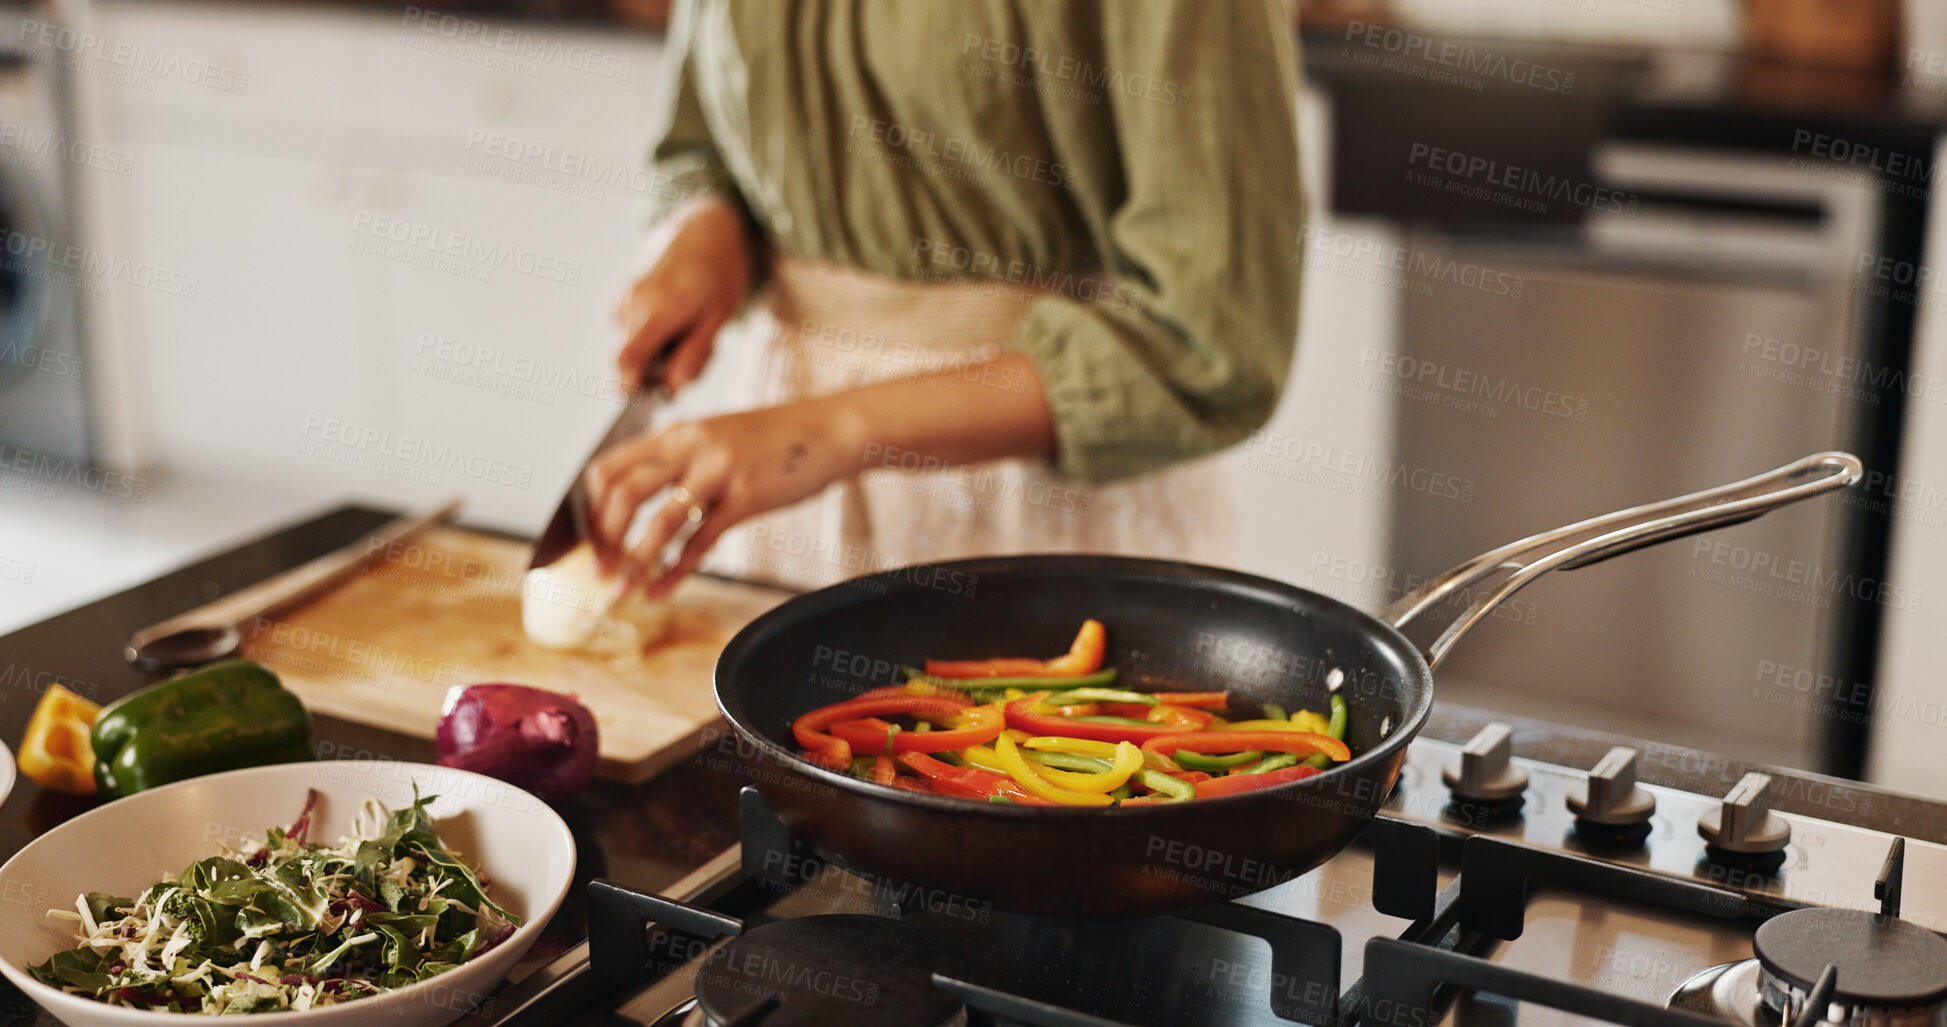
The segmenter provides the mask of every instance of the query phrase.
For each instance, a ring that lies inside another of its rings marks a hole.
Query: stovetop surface
[[[1374,939],[1445,937],[1445,946],[1499,967],[1661,1008],[1683,982],[1709,967],[1751,958],[1753,929],[1778,912],[1805,906],[1879,910],[1876,888],[1896,836],[1790,813],[1793,838],[1774,870],[1710,856],[1695,825],[1720,799],[1649,784],[1658,807],[1642,844],[1585,841],[1564,800],[1571,786],[1587,780],[1583,772],[1517,758],[1530,779],[1521,805],[1496,811],[1452,799],[1439,771],[1462,747],[1423,738],[1412,745],[1399,787],[1381,814],[1433,830],[1442,858],[1436,881],[1449,918],[1469,882],[1462,866],[1489,889],[1510,893],[1496,902],[1513,911],[1513,930],[1430,925],[1375,910],[1375,854],[1361,841],[1311,873],[1236,900],[1234,906],[1327,925],[1338,948],[1334,979],[1322,982],[1288,971],[1265,938],[1220,927],[1201,914],[1118,919],[1013,916],[976,901],[934,896],[910,911],[890,907],[891,884],[798,854],[775,881],[743,876],[738,867],[774,861],[728,851],[691,898],[752,925],[774,919],[839,914],[896,916],[944,941],[966,959],[965,980],[1031,1001],[1083,1012],[1113,1023],[1266,1027],[1294,1022],[1294,1011],[1330,1002],[1366,973],[1367,944]],[[566,1022],[674,1026],[702,1021],[691,1009],[694,976],[720,942],[657,931],[648,951],[657,983],[604,998]],[[1927,883],[1903,891],[1901,913],[1912,923],[1938,931],[1947,919],[1947,849],[1933,842],[1904,841],[1901,879]],[[1580,1025],[1605,1021],[1483,991],[1444,1005],[1438,1022],[1459,1025]],[[1576,867],[1594,866],[1609,878],[1559,877],[1537,864],[1530,881],[1506,868],[1521,854],[1572,854]],[[974,1026],[1023,1022],[975,1008],[967,1022]]]

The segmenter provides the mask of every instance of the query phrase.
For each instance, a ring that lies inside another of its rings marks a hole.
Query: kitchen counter
[[[120,656],[121,643],[132,631],[336,548],[381,525],[395,514],[349,505],[271,533],[174,572],[0,638],[0,738],[16,747],[41,691],[56,681],[103,704],[161,678],[130,667]],[[565,815],[578,847],[577,887],[515,972],[518,976],[560,954],[586,936],[581,884],[594,877],[608,877],[652,890],[669,884],[735,841],[735,797],[739,782],[731,774],[693,761],[636,788],[600,781]],[[58,795],[22,777],[0,810],[0,858],[9,857],[36,836],[95,805],[95,801]],[[313,717],[320,754],[333,758],[434,762],[434,743],[320,715]],[[9,982],[0,981],[0,1025],[56,1023]]]
[[[1557,203],[1540,212],[1480,203],[1406,183],[1399,171],[1432,147],[1582,182],[1602,183],[1591,156],[1602,145],[1621,142],[1780,154],[1810,176],[1873,178],[1888,201],[1911,201],[1923,209],[1934,169],[1934,142],[1947,128],[1947,64],[1922,53],[1915,68],[1872,73],[1829,71],[1749,61],[1737,54],[1443,36],[1353,23],[1342,29],[1307,31],[1302,38],[1305,76],[1329,94],[1334,109],[1333,206],[1339,212],[1494,233],[1579,225],[1592,204]],[[1912,210],[1895,202],[1885,218],[1907,218]]]
[[[17,743],[40,692],[54,681],[104,703],[158,679],[128,666],[120,657],[120,644],[134,630],[340,546],[387,521],[393,513],[361,506],[344,506],[253,540],[172,573],[0,638],[0,738]],[[715,760],[699,757],[652,781],[631,788],[600,781],[566,813],[580,852],[574,892],[515,972],[517,978],[572,946],[586,934],[580,886],[598,875],[648,891],[665,887],[736,841],[737,773]],[[1813,815],[1849,803],[1848,819],[1867,827],[1947,844],[1947,815],[1939,805],[1857,789],[1837,780],[1779,770],[1774,808]],[[1464,707],[1437,705],[1427,734],[1460,742],[1491,719],[1515,724],[1514,751],[1519,756],[1579,767],[1592,766],[1617,739]],[[1638,742],[1644,781],[1713,794],[1727,790],[1750,766],[1678,747]],[[28,841],[94,805],[93,801],[60,796],[22,778],[0,810],[0,858],[9,857]],[[315,726],[321,754],[331,758],[433,761],[433,743],[319,715]],[[55,1023],[9,983],[0,982],[0,1026]]]
[[[1586,100],[1604,113],[1602,129],[1621,136],[1671,134],[1679,122],[1709,119],[1714,130],[1697,138],[1731,146],[1771,144],[1774,123],[1835,130],[1855,136],[1925,144],[1947,126],[1947,59],[1927,51],[1898,53],[1905,66],[1883,71],[1830,70],[1751,60],[1736,52],[1688,51],[1649,47],[1454,36],[1352,23],[1342,28],[1308,28],[1300,35],[1306,76],[1329,88],[1408,79],[1484,96],[1513,93]]]

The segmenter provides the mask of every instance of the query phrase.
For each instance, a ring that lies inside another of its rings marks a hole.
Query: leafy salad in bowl
[[[76,897],[74,909],[49,912],[77,923],[79,944],[29,969],[35,978],[55,988],[115,1005],[217,1014],[302,1010],[368,997],[441,974],[508,939],[522,920],[494,903],[479,875],[441,842],[425,810],[431,795],[391,813],[377,799],[366,799],[352,835],[331,846],[308,841],[316,791],[289,829],[270,828],[255,852],[234,851],[197,860],[175,878],[157,882],[135,899],[91,892]]]
[[[0,866],[0,975],[70,1027],[162,1027],[188,1016],[249,1014],[264,1027],[433,1027],[490,1007],[500,984],[535,944],[573,886],[576,859],[573,835],[558,813],[532,792],[461,769],[377,758],[274,764],[212,774],[150,788],[71,818],[39,836]]]

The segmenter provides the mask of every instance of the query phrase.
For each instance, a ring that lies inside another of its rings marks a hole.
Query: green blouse
[[[1234,444],[1271,415],[1294,356],[1301,265],[1295,259],[1303,215],[1296,131],[1297,65],[1292,23],[1282,0],[681,0],[671,31],[674,111],[651,160],[669,198],[715,188],[740,200],[766,244],[791,255],[907,278],[993,277],[1056,290],[1034,302],[1009,344],[1034,360],[1055,417],[1060,472],[1096,482],[1137,474]]]

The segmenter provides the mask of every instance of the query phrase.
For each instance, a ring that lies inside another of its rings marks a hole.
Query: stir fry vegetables
[[[985,801],[1086,806],[1137,805],[1236,794],[1301,779],[1351,755],[1344,741],[1348,711],[1342,696],[1332,695],[1329,713],[1286,710],[1270,703],[1248,719],[1226,720],[1227,692],[1147,692],[1116,688],[1116,669],[1101,667],[1106,651],[1106,628],[1092,619],[1085,621],[1067,655],[1053,659],[926,660],[924,668],[903,667],[906,685],[872,689],[855,698],[808,711],[793,723],[793,734],[810,762],[892,787]]]
[[[255,852],[232,851],[198,861],[132,899],[91,892],[78,897],[72,910],[50,910],[48,915],[78,922],[79,945],[29,969],[37,980],[70,993],[129,1008],[222,1014],[302,1010],[355,1000],[428,979],[493,948],[515,932],[521,919],[492,902],[480,877],[442,844],[425,811],[432,795],[390,814],[375,800],[367,799],[352,835],[334,847],[306,842],[316,792],[288,831],[272,827]]]

